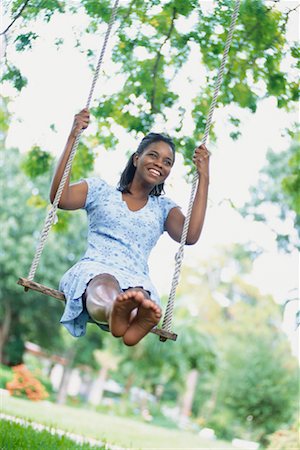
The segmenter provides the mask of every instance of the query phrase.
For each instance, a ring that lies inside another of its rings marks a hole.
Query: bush
[[[0,364],[0,388],[2,389],[6,389],[6,386],[8,382],[12,380],[13,376],[13,372],[11,368],[7,366]]]
[[[53,386],[49,378],[44,372],[45,365],[43,360],[39,359],[38,357],[33,355],[29,353],[25,353],[24,356],[23,361],[25,365],[32,373],[37,380],[41,382],[41,383],[45,388],[47,392],[49,395],[48,400],[53,401],[55,401],[56,397],[56,394],[53,388]]]
[[[26,367],[24,364],[13,367],[14,376],[13,380],[7,383],[6,386],[11,395],[28,398],[30,400],[38,401],[39,400],[43,400],[49,396],[45,388],[33,375]]]
[[[279,430],[273,434],[267,437],[269,444],[266,450],[295,450],[299,449],[299,435],[295,425],[293,428],[285,430]]]
[[[298,388],[298,372],[297,361],[290,353],[290,348],[285,336],[261,329],[257,326],[255,331],[251,331],[251,339],[249,339],[250,331],[242,330],[232,340],[228,340],[227,347],[224,352],[223,361],[218,373],[218,393],[215,408],[208,420],[208,426],[214,429],[219,438],[230,439],[233,435],[264,444],[266,437],[275,432],[278,428],[290,424],[297,409],[296,403]]]
[[[233,413],[224,407],[223,409],[217,411],[205,422],[205,426],[211,428],[215,431],[217,437],[227,440],[231,440],[237,435],[243,436],[244,432],[240,433],[239,427],[236,423],[236,420]]]
[[[34,371],[34,377],[42,384],[46,391],[48,395],[48,401],[50,401],[54,402],[56,399],[56,393],[53,388],[52,384],[49,378],[46,378],[45,376],[38,374],[37,375]]]

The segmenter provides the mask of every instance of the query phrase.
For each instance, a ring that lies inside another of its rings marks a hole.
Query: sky
[[[278,152],[288,149],[289,141],[281,132],[298,119],[296,112],[288,113],[278,109],[274,97],[260,101],[257,112],[253,114],[235,106],[217,109],[214,116],[217,144],[206,143],[211,151],[211,175],[208,208],[204,228],[199,243],[185,250],[185,265],[199,267],[201,260],[207,260],[217,253],[219,247],[238,243],[245,244],[251,241],[255,247],[263,248],[263,254],[255,260],[248,281],[258,287],[262,294],[271,294],[279,304],[290,298],[294,297],[298,283],[299,256],[296,251],[289,255],[278,252],[275,240],[275,235],[268,226],[242,218],[230,205],[229,198],[237,208],[250,199],[249,188],[257,183],[260,170],[266,162],[266,153],[269,149]],[[78,18],[55,17],[48,26],[39,22],[35,25],[41,37],[30,52],[16,53],[9,47],[7,51],[10,57],[30,81],[27,87],[19,95],[8,85],[3,86],[3,94],[13,98],[10,107],[13,117],[7,141],[9,147],[15,146],[24,152],[37,144],[57,157],[62,150],[73,120],[73,115],[85,105],[91,81],[91,74],[85,55],[73,47],[77,27],[84,29],[86,20],[82,15]],[[164,235],[150,257],[150,270],[152,278],[161,294],[168,294],[174,268],[174,255],[179,245]],[[115,131],[122,141],[113,153],[99,147],[95,172],[111,184],[115,184],[127,160],[125,150],[137,148],[137,142],[117,127]],[[191,100],[197,86],[205,80],[205,72],[196,51],[192,51],[191,56],[185,70],[171,88],[180,94],[183,105],[189,110],[192,105]],[[183,165],[182,159],[179,154],[166,187],[166,194],[185,210],[190,194],[190,186],[185,180],[186,169]],[[115,68],[108,57],[114,38],[113,36],[104,61],[103,71],[112,76],[107,80],[100,76],[95,93],[96,97],[114,92],[120,81],[114,76]],[[298,302],[291,302],[286,310],[283,325],[291,340],[295,352],[296,347],[295,316]],[[242,137],[235,142],[229,138],[229,126],[226,120],[228,113],[240,118]],[[297,40],[299,28],[297,14],[294,15],[288,30],[289,40]],[[102,42],[102,36],[85,36],[86,44],[97,51]],[[157,123],[155,131],[168,131],[176,119],[171,113],[166,123]],[[56,37],[63,37],[66,43],[58,51],[53,43]],[[191,117],[187,113],[184,126],[187,134],[193,125]],[[294,7],[298,2],[282,1],[280,7]],[[286,232],[292,232],[292,223],[285,223]],[[55,124],[55,132],[50,129],[50,124]],[[208,9],[212,2],[203,2]],[[91,122],[90,131],[95,126]],[[11,33],[18,32],[16,27]]]

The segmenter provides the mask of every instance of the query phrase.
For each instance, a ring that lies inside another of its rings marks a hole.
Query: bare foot
[[[131,314],[133,310],[141,305],[144,299],[144,296],[142,292],[133,290],[129,290],[125,292],[120,294],[119,294],[113,304],[109,322],[110,332],[116,337],[120,337],[124,335],[128,328],[130,324]]]
[[[159,306],[151,300],[144,298],[141,304],[138,308],[138,311],[136,316],[131,323],[129,327],[123,336],[123,340],[126,345],[131,346],[137,344],[145,335],[149,333],[152,328],[157,325],[161,317],[161,310]]]

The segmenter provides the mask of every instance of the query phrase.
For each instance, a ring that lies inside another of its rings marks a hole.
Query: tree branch
[[[7,57],[7,51],[8,43],[8,39],[6,34],[3,35],[4,40],[3,51],[3,58],[5,62],[5,65],[8,66]]]
[[[300,4],[297,5],[297,6],[288,10],[286,14],[287,16],[292,12],[297,10],[300,6]]]
[[[153,78],[153,87],[151,99],[151,111],[155,113],[155,109],[156,85],[156,81],[159,64],[162,54],[161,56],[161,51],[163,47],[170,38],[174,28],[174,23],[176,18],[177,12],[176,8],[173,8],[173,12],[170,26],[167,34],[157,53],[157,54],[152,74]]]
[[[16,21],[21,15],[28,4],[30,0],[25,0],[24,4],[23,5],[20,9],[18,13],[17,13],[15,17],[12,21],[3,32],[0,33],[0,35],[5,35],[13,25]]]
[[[126,20],[130,17],[132,10],[133,7],[136,0],[132,0],[128,6],[128,10],[126,14],[123,18],[123,20],[122,18],[123,23],[127,21]]]
[[[236,53],[240,50],[242,46],[246,43],[259,26],[257,22],[248,32],[238,44],[237,48],[235,50]],[[290,10],[285,14],[286,16],[283,23],[281,27],[283,33],[285,32],[285,28],[288,20],[288,17],[289,13],[297,9],[300,5],[296,5],[298,6]],[[267,7],[268,11],[272,11],[272,10],[280,0],[274,0],[274,4],[272,7],[268,8]],[[227,77],[231,77],[232,73],[231,69],[229,68],[226,74]],[[255,62],[256,57],[254,56],[252,60],[248,60],[248,63],[252,63],[251,64]],[[274,41],[275,42],[278,38]]]

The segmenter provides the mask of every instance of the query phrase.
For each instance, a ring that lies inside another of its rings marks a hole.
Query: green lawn
[[[92,411],[53,404],[48,402],[33,402],[26,400],[9,397],[3,397],[1,404],[1,412],[14,416],[28,419],[43,424],[102,441],[128,448],[141,449],[182,449],[186,450],[191,449],[203,449],[207,450],[212,449],[232,450],[235,448],[231,444],[220,441],[207,441],[190,432],[175,430],[171,430],[149,424],[145,424],[131,419],[127,419],[103,414]]]
[[[50,450],[71,450],[105,450],[105,446],[93,447],[85,443],[79,444],[65,436],[60,436],[54,435],[47,431],[36,431],[30,426],[24,426],[16,423],[12,423],[5,420],[0,421],[0,427],[1,431],[0,436],[0,450],[39,450],[43,449]]]

